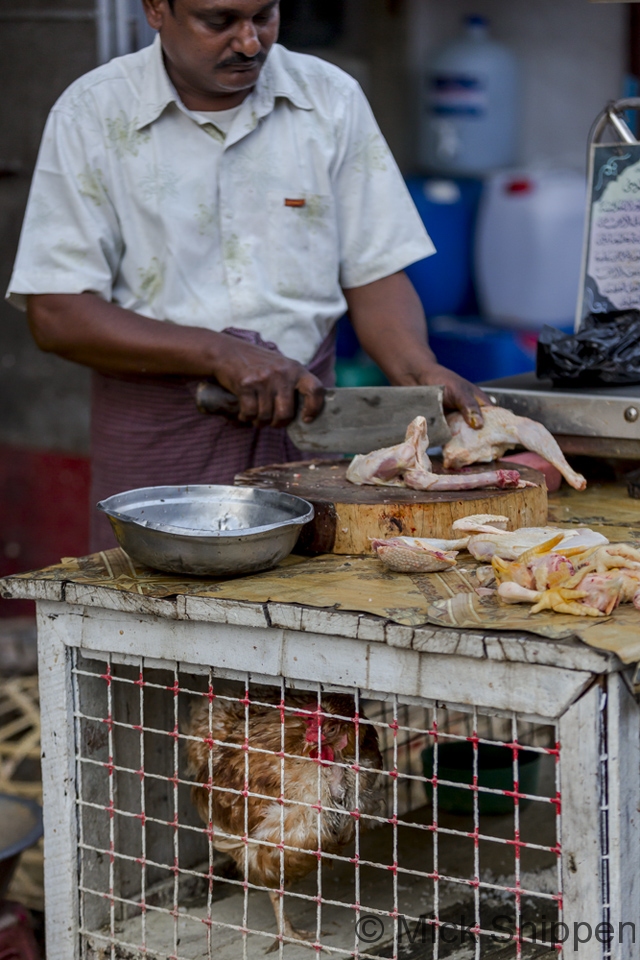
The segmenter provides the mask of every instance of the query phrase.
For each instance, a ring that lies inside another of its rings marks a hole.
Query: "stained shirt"
[[[435,251],[358,83],[330,63],[273,45],[254,90],[245,98],[226,133],[183,105],[166,72],[159,37],[149,48],[111,61],[74,82],[52,108],[43,136],[8,297],[24,310],[26,294],[89,292],[150,318],[219,331],[231,327],[256,331],[287,355],[306,364],[347,306],[342,289],[358,287],[394,273]]]

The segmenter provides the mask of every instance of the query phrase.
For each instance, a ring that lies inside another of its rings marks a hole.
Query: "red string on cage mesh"
[[[106,685],[110,687],[113,676],[111,670],[111,666],[112,665],[108,664],[106,673],[100,675],[100,678],[104,680],[108,684]]]
[[[145,826],[147,817],[145,813],[141,812],[142,813],[136,814],[136,819],[140,820],[142,826]]]
[[[140,671],[138,680],[134,681],[135,685],[140,686],[138,687],[143,687],[146,685],[146,681],[144,680],[142,671]]]
[[[112,757],[110,756],[107,763],[102,764],[107,771],[109,778],[113,776],[115,769],[115,765]]]
[[[108,727],[109,732],[112,732],[114,724],[114,721],[111,713],[110,712],[106,718],[102,718],[102,722]]]

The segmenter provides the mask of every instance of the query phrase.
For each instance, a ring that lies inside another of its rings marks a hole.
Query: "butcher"
[[[489,402],[479,389],[438,364],[428,345],[424,313],[403,268],[435,252],[357,82],[331,64],[278,46],[279,0],[143,0],[148,21],[159,35],[149,48],[113,60],[75,81],[53,107],[44,132],[8,296],[26,315],[38,346],[92,369],[92,501],[126,489],[158,484],[229,483],[244,468],[299,458],[284,429],[300,406],[307,422],[322,410],[324,389],[333,384],[335,323],[347,309],[361,345],[394,385],[443,384],[447,407],[459,410],[471,426],[482,426],[481,404]],[[238,420],[199,414],[194,399],[197,383],[207,377],[238,396]],[[93,512],[92,548],[115,545],[106,519]]]

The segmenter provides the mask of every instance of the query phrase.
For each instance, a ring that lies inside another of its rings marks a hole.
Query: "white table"
[[[118,950],[118,909],[108,897],[82,912],[79,888],[92,880],[77,873],[84,854],[80,844],[101,845],[91,835],[93,819],[82,806],[92,786],[87,765],[77,759],[89,751],[81,717],[108,704],[109,717],[131,710],[132,729],[151,729],[158,721],[151,711],[155,693],[150,684],[143,718],[130,707],[146,692],[130,680],[127,697],[100,673],[122,670],[133,678],[138,668],[206,678],[209,668],[219,677],[280,684],[281,678],[314,692],[319,684],[385,702],[387,720],[401,709],[466,711],[475,726],[478,714],[555,728],[560,744],[559,781],[562,795],[561,848],[562,919],[571,931],[564,958],[631,960],[639,955],[627,929],[621,945],[618,941],[619,923],[640,921],[640,723],[628,676],[615,656],[598,652],[577,641],[550,641],[537,637],[404,627],[375,617],[290,604],[255,604],[190,597],[156,600],[97,587],[15,579],[4,582],[4,594],[37,600],[42,715],[47,935],[47,960],[131,956]],[[594,936],[573,953],[574,923],[612,923],[616,939],[606,948]],[[80,924],[107,924],[103,953],[80,945]],[[113,884],[132,882],[118,864],[94,869]],[[259,952],[239,934],[234,956],[261,956],[267,941],[259,941]],[[113,787],[114,769],[107,770],[112,804],[125,803],[126,788]],[[112,753],[118,732],[107,722],[108,738],[99,749]],[[313,954],[291,945],[282,954],[292,960]],[[233,956],[224,932],[216,957]],[[122,817],[111,816],[111,823],[95,830],[111,831],[111,841]],[[374,956],[361,941],[358,956]],[[103,706],[91,705],[94,687]],[[333,956],[348,956],[335,945]],[[93,766],[113,766],[113,759]]]

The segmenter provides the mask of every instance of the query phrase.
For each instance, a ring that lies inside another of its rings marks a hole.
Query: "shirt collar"
[[[254,129],[260,119],[273,111],[277,97],[287,98],[294,106],[310,111],[314,108],[305,91],[305,83],[296,70],[288,69],[283,61],[287,51],[276,43],[271,50],[261,72],[255,88],[242,104],[248,106],[246,121],[233,137],[234,141]],[[135,129],[140,130],[157,119],[171,102],[184,109],[176,90],[170,80],[164,64],[160,39],[158,34],[149,49],[147,62],[143,71]],[[229,137],[227,145],[231,142]]]

